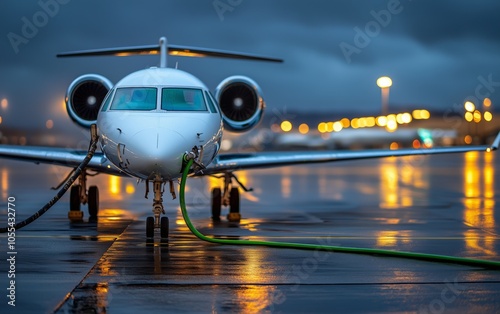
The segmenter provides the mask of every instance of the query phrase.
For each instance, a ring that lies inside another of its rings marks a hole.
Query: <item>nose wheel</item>
[[[163,189],[166,182],[162,180],[157,176],[153,182],[154,193],[153,208],[153,212],[154,216],[147,217],[146,222],[146,237],[149,239],[154,238],[156,228],[160,230],[160,237],[163,239],[168,239],[169,235],[169,219],[165,216],[161,217],[161,215],[165,213],[162,196],[163,196]],[[175,191],[173,187],[173,182],[169,180],[170,186],[170,192],[175,200]],[[146,191],[148,191],[149,187],[149,182],[146,182]],[[146,197],[147,197],[148,192],[146,192]]]

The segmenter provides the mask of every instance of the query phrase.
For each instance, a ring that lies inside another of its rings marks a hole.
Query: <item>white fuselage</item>
[[[163,180],[170,180],[180,177],[184,153],[196,150],[201,157],[200,161],[205,165],[210,164],[218,152],[222,135],[222,124],[220,109],[204,84],[192,75],[179,70],[167,68],[152,68],[130,74],[115,85],[109,93],[98,116],[97,123],[102,149],[108,159],[116,166],[132,176],[143,179],[152,179],[158,176]]]

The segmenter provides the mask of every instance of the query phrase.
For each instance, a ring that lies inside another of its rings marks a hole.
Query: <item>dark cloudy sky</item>
[[[130,72],[158,64],[159,57],[104,57],[57,59],[54,54],[62,51],[157,43],[159,36],[168,36],[169,43],[240,51],[284,58],[285,64],[215,59],[169,58],[170,66],[179,63],[179,68],[195,74],[212,89],[227,76],[237,74],[246,75],[257,81],[263,90],[269,109],[332,112],[348,108],[362,112],[377,110],[380,106],[380,90],[374,83],[379,76],[389,75],[393,80],[390,97],[391,106],[416,104],[432,108],[451,108],[466,98],[489,93],[494,105],[500,105],[500,2],[496,0],[486,1],[377,0],[355,1],[219,0],[139,1],[65,0],[48,15],[37,1],[7,0],[0,3],[0,98],[8,98],[8,109],[0,109],[3,126],[19,125],[43,128],[47,119],[54,119],[54,130],[76,129],[66,116],[61,103],[68,85],[77,76],[87,73],[100,73],[115,82]],[[32,22],[37,22],[36,33],[26,27],[26,21]],[[352,49],[347,58],[341,47]],[[59,0],[41,0],[40,3],[52,3]]]

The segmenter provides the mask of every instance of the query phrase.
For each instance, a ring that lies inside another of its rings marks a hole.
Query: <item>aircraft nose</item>
[[[186,142],[182,135],[175,131],[161,128],[141,130],[132,137],[130,151],[134,153],[129,167],[142,174],[148,176],[154,172],[161,174],[165,178],[177,177],[180,172],[182,164],[182,159],[183,155],[186,150]]]

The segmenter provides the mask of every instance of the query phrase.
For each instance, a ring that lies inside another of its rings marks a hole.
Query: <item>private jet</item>
[[[161,37],[158,44],[142,46],[89,50],[61,53],[57,57],[71,57],[112,55],[119,56],[160,54],[160,66],[137,71],[126,76],[114,85],[102,75],[86,74],[75,79],[68,87],[66,97],[66,106],[69,117],[81,127],[89,128],[96,123],[100,147],[70,189],[69,219],[82,221],[81,205],[87,204],[90,217],[97,218],[99,209],[99,194],[97,186],[87,186],[87,176],[93,172],[113,175],[133,177],[145,183],[146,198],[151,184],[153,193],[152,215],[146,218],[146,238],[152,238],[158,228],[161,238],[168,238],[169,228],[169,219],[164,215],[163,192],[167,184],[173,199],[176,195],[174,182],[180,178],[188,155],[195,161],[191,170],[191,176],[217,175],[223,182],[220,188],[214,188],[211,192],[211,216],[214,221],[220,220],[222,206],[229,208],[227,219],[233,222],[240,221],[240,190],[249,191],[237,178],[235,172],[241,170],[311,163],[321,163],[346,160],[399,156],[437,154],[496,150],[500,141],[500,134],[491,146],[446,147],[427,149],[339,151],[291,152],[268,153],[264,152],[219,154],[223,131],[246,132],[254,128],[262,119],[265,107],[262,90],[255,81],[245,76],[232,76],[223,80],[212,94],[203,82],[191,74],[181,70],[167,67],[167,56],[218,57],[282,63],[281,59],[235,52],[173,45],[168,45],[166,38]],[[40,163],[49,163],[73,168],[78,166],[87,152],[86,151],[47,147],[0,145],[0,157]]]

